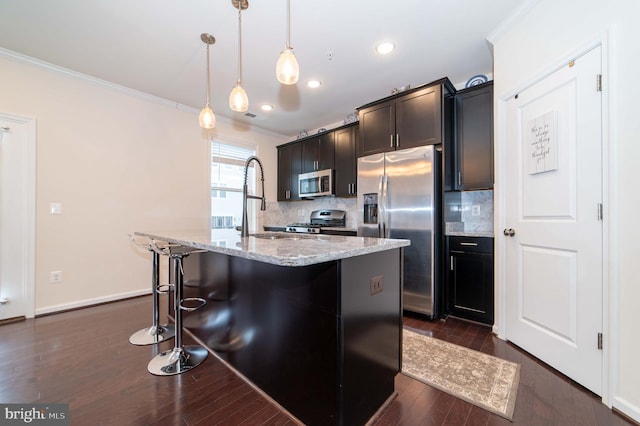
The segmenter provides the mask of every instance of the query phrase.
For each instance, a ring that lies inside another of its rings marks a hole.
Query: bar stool
[[[175,336],[173,349],[168,350],[157,355],[148,363],[148,370],[151,374],[163,376],[180,374],[194,368],[205,360],[208,355],[207,349],[200,345],[183,345],[183,311],[191,312],[197,310],[206,304],[206,300],[202,298],[183,298],[183,284],[184,280],[183,259],[191,254],[206,251],[178,245],[170,245],[160,248],[155,241],[151,241],[151,247],[156,253],[168,256],[172,261],[173,271],[175,279],[174,290],[174,324]],[[198,303],[193,306],[187,306],[188,303]]]
[[[148,241],[144,244],[137,240],[130,234],[131,241],[136,245],[150,251],[152,255],[152,278],[151,282],[152,294],[152,325],[136,332],[129,337],[129,342],[134,345],[146,345],[155,344],[170,339],[174,337],[174,328],[159,323],[159,295],[167,293],[171,290],[169,285],[160,286],[159,281],[159,261],[160,255],[151,247],[151,243]]]

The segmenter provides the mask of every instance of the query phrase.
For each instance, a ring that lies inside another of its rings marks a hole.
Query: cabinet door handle
[[[478,246],[478,244],[473,242],[460,242],[460,245],[465,246]]]
[[[290,199],[290,190],[286,190],[285,193],[285,199]]]
[[[453,271],[454,269],[454,257],[452,256],[450,256],[450,270]]]
[[[400,147],[400,142],[399,133],[397,133],[396,136],[396,147]]]
[[[461,184],[461,172],[458,172],[457,181],[459,182],[457,183],[459,187]]]
[[[392,133],[390,136],[390,148],[393,148],[394,146],[394,138]]]

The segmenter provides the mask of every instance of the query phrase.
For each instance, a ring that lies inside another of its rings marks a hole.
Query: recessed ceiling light
[[[388,54],[389,53],[394,50],[395,46],[392,42],[383,42],[379,44],[378,44],[376,48],[376,50],[379,54],[384,55]]]
[[[318,80],[310,80],[307,82],[307,86],[310,88],[316,88],[320,87],[322,83]]]
[[[264,111],[271,111],[273,110],[273,106],[269,104],[262,104],[260,108]]]

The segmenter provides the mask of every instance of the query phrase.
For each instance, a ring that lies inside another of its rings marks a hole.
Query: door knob
[[[506,236],[513,237],[515,234],[515,230],[511,228],[506,228],[503,230],[503,234]]]

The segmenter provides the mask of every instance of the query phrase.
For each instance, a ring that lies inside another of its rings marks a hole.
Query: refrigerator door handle
[[[379,208],[378,215],[378,237],[383,239],[384,235],[384,224],[385,216],[384,193],[384,180],[385,176],[381,175],[379,178],[378,191],[378,204]]]
[[[389,176],[385,174],[382,178],[382,198],[383,211],[382,213],[383,231],[382,238],[388,238],[388,192]]]

